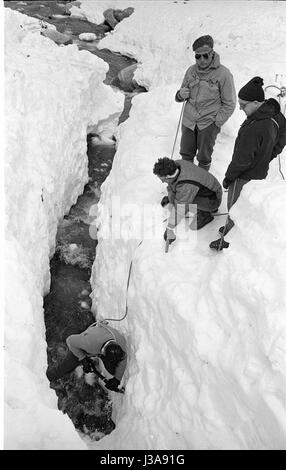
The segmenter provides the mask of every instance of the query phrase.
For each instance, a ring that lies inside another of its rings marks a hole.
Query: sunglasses
[[[213,52],[211,51],[209,51],[209,52],[201,54],[195,54],[195,59],[197,60],[201,59],[202,56],[204,59],[208,59],[210,54]]]

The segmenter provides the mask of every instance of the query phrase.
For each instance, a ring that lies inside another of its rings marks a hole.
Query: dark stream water
[[[61,362],[67,353],[66,338],[71,334],[82,332],[95,320],[90,310],[91,302],[89,295],[91,291],[90,278],[92,265],[96,254],[96,240],[90,236],[90,208],[99,201],[100,193],[100,186],[109,174],[115,152],[115,145],[92,145],[92,138],[90,134],[87,138],[87,152],[89,164],[89,181],[82,194],[58,227],[56,242],[56,252],[50,263],[51,275],[51,289],[44,301],[48,364],[51,366]],[[112,406],[107,393],[98,383],[96,378],[89,375],[89,383],[79,367],[76,371],[59,380],[50,383],[58,397],[58,407],[71,418],[77,430],[94,439],[98,439],[111,432],[115,426],[111,418]],[[84,32],[93,32],[101,39],[109,28],[105,25],[97,25],[78,18],[72,18],[65,13],[65,1],[14,1],[4,2],[5,6],[50,23],[54,24],[59,32],[67,34],[80,49],[87,49],[110,64],[105,83],[110,84],[116,79],[119,71],[135,63],[132,59],[113,53],[106,49],[98,50],[96,40],[91,43],[80,41],[78,35]],[[136,92],[147,91],[139,87],[132,93],[124,91],[124,83],[122,89],[125,95],[125,105],[119,124],[128,118],[132,98]]]

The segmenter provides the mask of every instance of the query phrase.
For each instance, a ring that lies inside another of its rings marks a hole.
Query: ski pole
[[[233,204],[236,188],[237,182],[237,178],[234,183],[233,191],[231,200],[230,205],[228,212],[228,213],[221,237],[219,245],[218,251],[221,251],[224,240],[224,238],[227,226],[228,223],[230,218],[229,213],[229,211]]]

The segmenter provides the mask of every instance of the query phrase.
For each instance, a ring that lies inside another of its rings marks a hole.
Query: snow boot
[[[221,251],[225,248],[228,248],[229,246],[229,242],[226,242],[221,236],[221,238],[214,241],[210,243],[209,247],[217,251]]]
[[[193,230],[198,230],[202,228],[213,220],[214,220],[214,216],[209,212],[198,210],[196,215],[190,225],[190,229]]]

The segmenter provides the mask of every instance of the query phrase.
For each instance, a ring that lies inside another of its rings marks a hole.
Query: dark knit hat
[[[260,77],[254,77],[243,87],[239,90],[238,97],[243,100],[252,102],[253,101],[257,101],[261,102],[264,101],[265,97],[264,91],[262,87],[264,83],[262,78]]]
[[[211,48],[213,48],[214,43],[213,39],[210,35],[206,35],[200,37],[195,40],[192,46],[194,52],[197,49],[206,45],[210,47]]]

